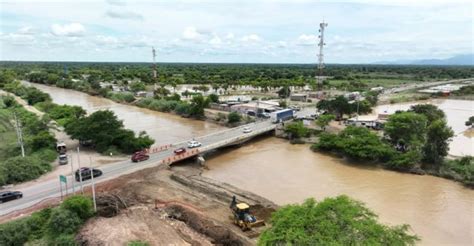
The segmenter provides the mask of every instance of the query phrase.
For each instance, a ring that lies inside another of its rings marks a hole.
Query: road
[[[398,87],[385,90],[384,94],[391,94],[414,89],[418,89],[435,86],[446,84],[454,83],[458,83],[468,81],[472,81],[473,79],[474,78],[471,78],[467,79],[461,79],[445,81],[424,82],[416,83],[412,83]]]
[[[227,145],[232,142],[250,138],[271,130],[276,127],[268,120],[221,131],[194,139],[201,142],[202,146],[198,148],[201,153]],[[174,149],[182,147],[186,148],[188,139],[175,144],[170,148],[151,154],[149,160],[137,163],[133,163],[128,160],[109,164],[101,168],[103,175],[93,180],[97,183],[112,179],[122,175],[134,172],[143,169],[156,166],[175,156]],[[27,208],[49,198],[60,197],[59,179],[45,181],[18,190],[23,192],[23,197],[24,198],[0,204],[0,215],[4,215],[18,210]],[[68,192],[72,192],[72,186],[73,178],[70,172],[66,174],[68,182]],[[249,126],[252,129],[252,133],[243,133],[243,127]],[[74,187],[75,191],[80,190],[80,183],[74,182]],[[89,186],[92,183],[88,180],[83,182],[83,187]]]

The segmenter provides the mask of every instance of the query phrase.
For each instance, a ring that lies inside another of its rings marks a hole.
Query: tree
[[[228,119],[228,123],[231,124],[240,122],[242,118],[240,114],[236,112],[233,112],[229,113],[227,117]]]
[[[50,132],[46,131],[42,131],[37,134],[32,136],[28,139],[28,144],[34,152],[35,151],[36,151],[43,148],[53,149],[55,146],[57,141],[53,135]]]
[[[286,85],[281,88],[280,89],[278,92],[279,97],[282,98],[288,98],[290,96],[291,92],[290,87]]]
[[[454,134],[453,130],[447,124],[445,120],[442,118],[431,123],[427,130],[427,140],[423,148],[423,160],[429,163],[434,163],[439,169],[439,166],[442,162],[444,157],[448,155],[449,147],[449,143]]]
[[[189,111],[190,116],[192,116],[196,118],[203,118],[204,116],[204,108],[208,107],[209,103],[209,100],[201,95],[196,95],[191,99],[191,103]]]
[[[210,102],[215,103],[219,103],[219,96],[216,94],[210,94],[208,97],[210,101]]]
[[[386,159],[392,153],[391,148],[381,141],[379,137],[368,129],[364,127],[349,126],[342,131],[339,135],[339,144],[338,142],[339,151],[341,151],[347,156],[354,159],[359,160],[379,160]]]
[[[131,91],[136,92],[140,91],[144,91],[146,88],[145,84],[143,82],[135,81],[137,82],[133,82],[129,84],[129,87]]]
[[[438,108],[437,106],[429,104],[419,104],[411,106],[409,112],[413,112],[424,115],[429,123],[433,122],[440,119],[444,119],[445,115],[443,111]]]
[[[328,126],[330,122],[335,119],[335,116],[332,114],[322,114],[324,115],[320,115],[316,121],[316,124],[324,131],[325,131],[327,124]]]
[[[81,220],[77,214],[66,209],[57,208],[53,210],[53,211],[49,220],[47,224],[47,230],[50,235],[54,237],[58,236],[61,234],[70,234],[75,233],[81,224]]]
[[[307,136],[309,132],[308,127],[307,129],[301,121],[299,122],[295,122],[286,124],[284,131],[288,134],[289,134],[290,139],[297,138],[299,138]]]
[[[466,127],[467,126],[472,126],[470,127],[474,126],[474,116],[472,116],[468,119],[469,120],[465,122]]]
[[[272,227],[264,231],[258,241],[258,245],[372,245],[413,245],[420,239],[416,236],[409,233],[409,225],[389,226],[381,224],[377,221],[377,215],[367,208],[361,202],[353,200],[346,196],[340,196],[333,198],[327,198],[318,203],[313,199],[307,199],[302,205],[287,205],[279,209],[273,214],[271,219]]]
[[[384,131],[390,138],[393,143],[401,143],[405,144],[409,147],[411,145],[415,146],[419,146],[424,145],[427,126],[427,118],[423,115],[412,112],[401,112],[392,115],[388,118],[387,122],[384,126]]]
[[[80,195],[75,195],[65,199],[63,203],[61,204],[61,208],[68,210],[75,213],[76,215],[84,221],[93,216],[94,213],[93,208],[93,203],[91,198]]]

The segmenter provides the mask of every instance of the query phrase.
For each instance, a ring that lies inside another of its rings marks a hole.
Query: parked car
[[[87,167],[83,167],[75,171],[75,177],[76,181],[80,181],[81,177],[82,179],[82,181],[87,180],[92,178],[91,174],[93,172],[94,178],[101,176],[103,174],[101,170],[97,169],[93,169]],[[92,171],[90,170],[94,170]]]
[[[22,192],[18,191],[1,191],[0,194],[0,203],[8,202],[9,201],[19,199],[23,197],[23,196]]]
[[[145,152],[143,151],[140,151],[136,152],[132,155],[131,160],[133,162],[138,162],[148,160],[150,156]]]
[[[63,165],[68,164],[68,158],[66,154],[60,154],[58,158],[58,161],[60,165]]]
[[[176,155],[180,155],[185,153],[186,151],[186,149],[184,148],[177,148],[179,149],[175,149],[174,152]]]
[[[243,133],[248,133],[252,132],[252,129],[249,127],[244,127],[243,129]]]
[[[201,143],[197,141],[193,140],[189,141],[188,142],[188,148],[193,148],[202,146],[201,145]]]

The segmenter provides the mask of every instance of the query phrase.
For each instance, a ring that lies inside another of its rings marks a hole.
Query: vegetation
[[[227,115],[228,123],[230,124],[234,124],[240,122],[242,120],[242,116],[237,112],[232,112]]]
[[[137,240],[133,241],[131,241],[127,243],[127,246],[147,246],[151,245],[149,243]]]
[[[287,205],[274,212],[271,219],[272,227],[263,232],[258,242],[258,245],[413,245],[420,239],[415,235],[409,234],[409,225],[389,226],[381,224],[377,221],[377,216],[360,202],[353,200],[346,196],[339,196],[334,198],[327,198],[318,203],[313,199],[307,199],[302,205]]]
[[[34,114],[27,111],[22,107],[11,97],[5,96],[0,96],[0,136],[2,140],[0,144],[0,185],[10,184],[32,180],[51,170],[50,162],[56,159],[56,154],[53,150],[57,141],[49,131],[47,117],[39,118]],[[17,141],[14,124],[14,113],[15,113],[22,128],[26,157],[21,157],[21,151]]]
[[[439,174],[444,177],[450,178],[461,182],[467,186],[474,187],[474,157],[470,156],[466,156],[455,160],[445,160],[440,169]]]
[[[36,242],[43,242],[47,245],[76,245],[74,239],[74,235],[85,221],[94,214],[91,206],[92,202],[90,198],[78,195],[65,198],[64,202],[60,207],[44,209],[34,213],[30,216],[2,224],[0,224],[0,245],[23,245],[26,243],[30,243],[34,245],[39,244]]]
[[[355,101],[350,101],[343,96],[338,96],[333,99],[326,100],[322,100],[317,103],[317,108],[320,110],[326,111],[332,114],[336,115],[336,119],[342,119],[344,115],[350,115],[354,113],[364,114],[372,112],[371,106],[372,106],[370,102],[366,100],[361,100],[357,102]]]
[[[331,121],[335,119],[335,116],[332,114],[323,114],[318,117],[316,121],[316,125],[317,125],[324,131]]]
[[[471,126],[471,128],[474,124],[474,116],[473,116],[469,117],[469,118],[465,123],[466,126]]]
[[[77,139],[83,143],[87,142],[93,145],[98,152],[105,152],[110,148],[116,148],[124,153],[132,153],[138,150],[151,146],[154,142],[145,132],[141,132],[137,137],[132,130],[124,129],[122,121],[118,120],[115,114],[109,110],[100,110],[102,111],[97,111],[88,116],[84,116],[74,121],[69,122],[65,126],[65,130],[73,139]]]
[[[392,154],[392,151],[388,144],[384,143],[377,135],[366,128],[349,126],[338,134],[324,133],[320,134],[319,138],[319,142],[312,145],[312,150],[319,150],[336,152],[356,160],[381,161],[389,159]]]
[[[299,122],[286,123],[284,130],[289,136],[290,139],[294,139],[295,138],[297,139],[308,136],[309,132],[310,133],[309,129],[304,126],[303,122],[299,121]]]

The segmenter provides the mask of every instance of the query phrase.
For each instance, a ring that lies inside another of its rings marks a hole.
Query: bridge
[[[159,165],[166,165],[170,166],[174,163],[197,156],[201,156],[205,153],[216,149],[242,143],[262,134],[276,130],[276,125],[271,123],[269,119],[261,122],[252,123],[238,127],[228,129],[207,135],[193,139],[201,143],[201,147],[190,149],[187,148],[187,143],[190,139],[180,142],[157,147],[153,147],[148,150],[150,157],[148,160],[138,163],[134,163],[129,160],[114,163],[106,165],[101,168],[103,175],[94,179],[95,184],[101,182],[115,178],[119,176]],[[51,198],[56,198],[61,196],[58,179],[54,179],[38,183],[34,185],[18,190],[23,192],[23,198],[5,203],[0,205],[0,215],[5,215],[31,206]],[[73,174],[66,176],[68,185],[68,193],[80,190],[80,184],[74,180]],[[174,154],[174,150],[182,147],[188,149],[185,153],[178,155]],[[90,186],[91,180],[82,181],[83,187]],[[253,130],[247,134],[243,132],[243,127],[248,127]],[[74,189],[72,186],[74,181]]]

